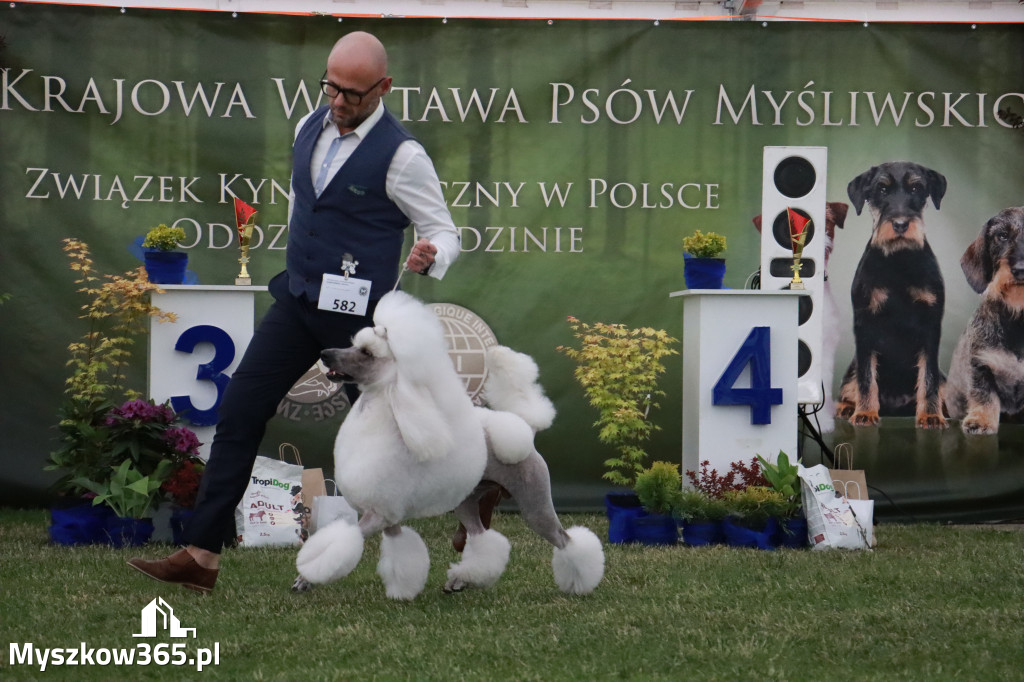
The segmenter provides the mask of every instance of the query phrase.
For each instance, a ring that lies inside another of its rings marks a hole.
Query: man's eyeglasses
[[[321,89],[325,96],[332,100],[340,94],[344,96],[344,101],[353,106],[358,106],[366,96],[385,80],[386,77],[380,79],[369,88],[362,92],[352,89],[342,88],[326,79],[326,70],[324,75],[319,82]]]

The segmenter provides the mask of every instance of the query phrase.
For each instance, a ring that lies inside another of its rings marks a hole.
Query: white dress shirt
[[[417,238],[426,237],[437,249],[434,265],[429,272],[430,276],[441,279],[460,253],[460,238],[444,199],[433,163],[420,143],[414,140],[405,140],[396,150],[386,177],[386,194],[410,220]],[[323,118],[322,129],[313,150],[310,172],[315,183],[333,141],[340,137],[341,144],[326,170],[328,174],[325,184],[330,181],[377,122],[383,117],[384,105],[380,102],[376,110],[352,132],[342,135],[332,121],[329,110]],[[310,116],[312,112],[299,121],[295,130],[296,135]],[[289,197],[293,204],[294,192]]]

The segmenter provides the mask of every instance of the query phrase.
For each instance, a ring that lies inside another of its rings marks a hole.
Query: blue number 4
[[[754,327],[733,358],[714,387],[712,403],[716,405],[749,405],[751,409],[751,423],[756,425],[771,424],[771,406],[783,403],[783,389],[771,387],[771,376],[770,327]],[[743,370],[749,363],[750,369],[750,388],[737,388],[734,384]]]

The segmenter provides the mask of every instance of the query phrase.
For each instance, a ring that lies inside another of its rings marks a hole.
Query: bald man
[[[357,330],[370,325],[377,300],[398,285],[405,231],[413,225],[418,238],[404,264],[408,270],[440,279],[459,255],[460,239],[444,200],[434,166],[426,152],[385,108],[380,100],[391,88],[386,49],[376,37],[366,32],[352,32],[339,39],[330,52],[320,86],[327,103],[301,119],[295,129],[286,268],[268,283],[274,301],[261,321],[223,396],[218,424],[192,518],[183,532],[187,547],[161,560],[130,559],[129,565],[152,578],[207,593],[215,586],[223,544],[234,537],[234,511],[245,491],[265,427],[290,388],[318,360],[321,349],[349,347]],[[351,288],[357,293],[341,307],[332,295],[320,296],[354,279],[366,284]]]

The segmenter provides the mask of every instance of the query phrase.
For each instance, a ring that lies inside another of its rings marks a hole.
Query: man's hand
[[[435,261],[435,255],[437,252],[437,247],[431,244],[429,240],[425,238],[421,238],[415,243],[405,264],[410,271],[422,274],[426,274]]]

